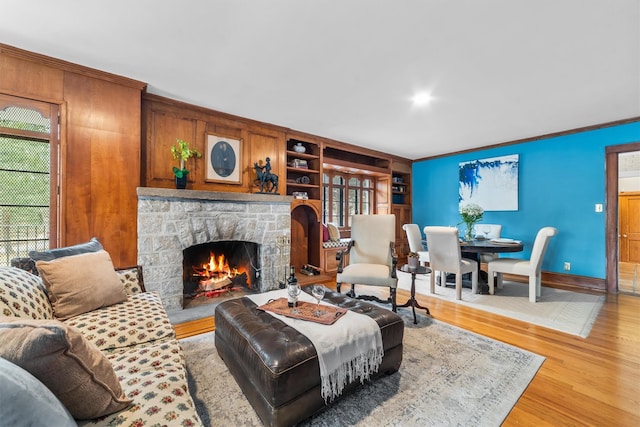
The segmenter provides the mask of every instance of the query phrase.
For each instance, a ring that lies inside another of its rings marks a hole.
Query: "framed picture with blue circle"
[[[242,146],[242,139],[236,139],[208,133],[207,136],[207,167],[205,181],[210,182],[220,182],[228,184],[242,184],[241,160]]]

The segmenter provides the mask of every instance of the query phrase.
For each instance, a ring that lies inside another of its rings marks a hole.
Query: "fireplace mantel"
[[[166,309],[178,309],[183,307],[183,250],[194,245],[219,241],[245,241],[259,244],[260,271],[257,288],[260,292],[275,289],[279,286],[279,281],[285,279],[290,256],[291,218],[290,207],[293,197],[268,194],[255,194],[139,187],[137,191],[138,197],[138,264],[143,267],[146,290],[159,292]]]
[[[277,203],[284,203],[289,204],[294,200],[293,196],[285,196],[273,194],[255,193],[217,192],[197,190],[173,189],[146,187],[137,187],[138,198],[153,199],[160,199],[164,200],[173,199],[205,200],[222,202],[226,201],[233,202],[268,203],[268,204]]]

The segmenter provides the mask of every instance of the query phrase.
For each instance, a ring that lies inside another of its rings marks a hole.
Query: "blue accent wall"
[[[543,271],[564,273],[563,265],[564,261],[572,263],[570,274],[605,279],[605,213],[595,213],[595,203],[605,204],[605,147],[640,141],[640,122],[626,124],[528,142],[416,162],[412,171],[412,220],[422,228],[427,225],[458,225],[460,218],[458,211],[458,162],[519,153],[519,211],[486,211],[482,222],[503,224],[502,236],[522,240],[525,246],[525,251],[508,256],[528,259],[536,233],[543,226],[553,226],[559,229],[559,234],[551,240],[542,267]]]

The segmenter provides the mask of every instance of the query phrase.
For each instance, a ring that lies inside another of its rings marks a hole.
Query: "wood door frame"
[[[606,203],[605,236],[606,258],[606,277],[605,282],[608,293],[618,293],[618,264],[619,256],[618,227],[618,194],[619,190],[618,183],[619,178],[618,165],[618,155],[625,152],[640,151],[640,142],[611,146],[605,147],[605,166],[606,174],[605,191]]]

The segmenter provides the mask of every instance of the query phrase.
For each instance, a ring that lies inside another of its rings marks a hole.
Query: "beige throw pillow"
[[[92,419],[124,409],[132,402],[126,397],[110,362],[95,346],[85,339],[77,329],[56,320],[41,320],[10,318],[2,318],[0,325],[0,356],[21,367],[30,373],[45,385],[63,404],[75,419]]]
[[[64,257],[49,261],[38,261],[36,265],[50,296],[56,318],[65,320],[77,315],[125,301],[127,296],[124,286],[114,269],[110,256],[105,250],[101,251]]]
[[[339,229],[336,225],[332,223],[328,223],[327,226],[329,233],[330,240],[336,242],[340,240],[340,233]]]

